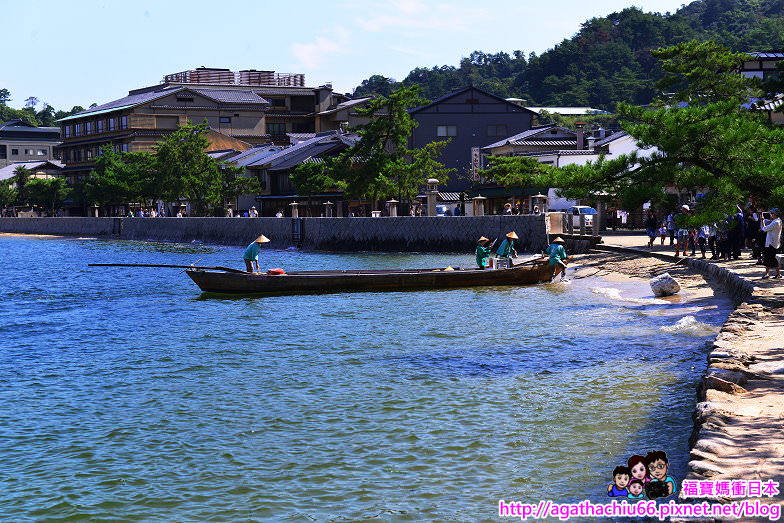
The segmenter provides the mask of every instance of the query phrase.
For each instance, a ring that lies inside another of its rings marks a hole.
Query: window
[[[70,160],[70,151],[66,149],[62,151],[62,160],[66,163],[68,163]]]
[[[11,149],[11,155],[16,156],[20,155],[19,154],[18,149]]]
[[[272,135],[278,135],[278,136],[286,134],[286,127],[285,123],[268,123],[266,127],[267,127],[267,134]]]
[[[479,103],[479,99],[475,98],[469,98],[467,99],[466,100],[466,104],[477,104]]]
[[[85,125],[85,135],[89,135],[92,134],[93,125],[92,122],[86,122]]]
[[[219,117],[219,123],[224,124],[231,124],[232,119],[230,118],[232,117]]]
[[[457,136],[457,127],[453,125],[441,125],[437,127],[437,137],[450,137]]]
[[[177,96],[176,99],[177,102],[194,102],[194,97],[190,96]]]
[[[121,116],[120,119],[120,123],[119,128],[122,129],[127,129],[128,127],[128,117],[126,116]]]
[[[108,119],[108,129],[110,132],[115,130],[115,127],[116,121],[114,117]]]
[[[74,126],[74,136],[81,136],[82,130],[82,124],[78,123],[77,122]]]
[[[38,149],[36,154],[39,156],[45,156],[46,154],[46,150],[44,149]]]
[[[105,120],[101,119],[96,122],[96,133],[103,133],[104,131],[104,121]]]
[[[74,153],[73,158],[75,162],[80,162],[82,159],[82,151],[80,148],[76,148],[75,150],[74,148]]]
[[[71,136],[71,126],[69,125],[65,125],[64,127],[63,125],[64,132],[64,136],[67,138]]]
[[[123,153],[129,152],[129,144],[125,143],[119,146],[119,151]]]
[[[285,99],[281,98],[272,98],[270,99],[269,99],[271,107],[284,107],[286,106]]]
[[[85,159],[87,160],[91,160],[93,157],[93,149],[92,147],[88,147],[85,151]]]
[[[507,136],[507,125],[487,125],[487,136],[494,137],[503,137]]]
[[[0,159],[7,159],[7,146],[5,145],[0,145]]]

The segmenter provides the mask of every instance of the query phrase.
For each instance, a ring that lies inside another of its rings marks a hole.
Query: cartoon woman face
[[[635,479],[644,480],[647,471],[644,463],[640,462],[635,465],[631,468],[632,478]]]

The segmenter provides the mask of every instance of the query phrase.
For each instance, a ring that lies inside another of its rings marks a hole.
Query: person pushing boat
[[[483,269],[486,267],[487,259],[491,253],[492,244],[490,244],[490,240],[483,236],[478,239],[476,250],[476,262],[479,269]]]
[[[562,280],[564,276],[566,265],[568,259],[564,245],[565,241],[560,237],[556,237],[552,242],[550,246],[546,249],[545,253],[549,255],[549,264],[551,268],[551,281],[554,281],[555,277],[560,273],[562,273]]]
[[[247,272],[251,273],[255,272],[259,272],[259,267],[258,258],[260,249],[263,244],[272,241],[262,234],[245,249],[243,256]]]
[[[517,252],[514,245],[514,241],[519,239],[518,235],[513,231],[508,233],[507,233],[506,237],[500,245],[497,252],[498,256],[502,258],[510,258],[517,257]]]

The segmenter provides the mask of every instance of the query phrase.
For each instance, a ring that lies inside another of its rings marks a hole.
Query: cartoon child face
[[[629,484],[630,478],[628,474],[619,473],[619,474],[614,475],[614,483],[618,489],[623,489]]]
[[[644,462],[639,462],[631,468],[632,478],[642,480],[646,477],[646,468]]]
[[[664,480],[667,474],[668,465],[663,461],[665,460],[657,459],[649,465],[649,469],[651,477],[658,480]]]
[[[643,485],[640,483],[636,482],[630,485],[629,486],[629,491],[631,495],[635,496],[639,496],[643,491]]]

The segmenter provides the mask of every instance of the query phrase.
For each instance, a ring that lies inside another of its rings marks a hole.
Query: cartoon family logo
[[[668,459],[665,451],[651,451],[644,457],[640,455],[634,455],[629,458],[626,466],[617,466],[613,471],[613,482],[607,485],[608,497],[622,497],[632,500],[651,499],[651,500],[670,496],[676,493],[676,484],[673,478],[667,474],[669,467]]]

